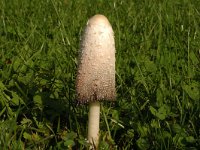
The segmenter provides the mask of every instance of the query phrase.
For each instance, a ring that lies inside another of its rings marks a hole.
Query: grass
[[[143,1],[133,0],[129,2],[117,0],[106,1],[102,0],[89,1],[49,0],[42,1],[36,0],[29,1],[25,0],[1,0],[0,5],[0,128],[0,149],[16,150],[43,149],[87,149],[88,145],[85,139],[87,131],[87,119],[88,106],[77,106],[75,102],[75,89],[74,82],[76,74],[78,53],[80,37],[88,18],[97,13],[101,13],[108,17],[114,29],[116,45],[116,85],[118,97],[115,103],[105,103],[101,106],[103,111],[101,116],[100,129],[100,149],[117,149],[126,150],[130,149],[153,150],[177,150],[188,149],[197,150],[200,146],[200,59],[200,1],[179,0]]]

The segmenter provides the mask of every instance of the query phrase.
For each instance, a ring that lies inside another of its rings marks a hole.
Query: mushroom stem
[[[89,105],[89,116],[88,131],[88,138],[89,142],[91,145],[90,149],[98,149],[99,137],[99,129],[100,113],[100,104],[97,100],[96,102],[91,102]]]

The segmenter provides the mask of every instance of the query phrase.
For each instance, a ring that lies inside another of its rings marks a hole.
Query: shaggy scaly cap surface
[[[76,82],[76,88],[77,98],[79,103],[85,103],[94,101],[99,100],[97,101],[106,100],[114,100],[116,95],[115,86],[115,45],[113,31],[111,26],[108,20],[105,16],[101,15],[96,15],[89,19],[85,31],[82,37],[80,49],[79,64]]]

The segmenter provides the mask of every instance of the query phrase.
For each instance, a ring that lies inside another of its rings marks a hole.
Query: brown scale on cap
[[[82,104],[85,103],[97,101],[110,100],[110,101],[114,100],[116,96],[115,85],[115,47],[113,31],[111,26],[109,22],[105,16],[101,15],[96,15],[90,18],[88,22],[81,40],[80,50],[79,57],[79,63],[76,81],[76,90],[78,103]]]

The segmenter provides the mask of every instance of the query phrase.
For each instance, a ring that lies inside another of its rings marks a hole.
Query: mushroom
[[[89,107],[88,136],[88,140],[91,145],[91,149],[98,149],[99,137],[99,132],[100,110],[100,101],[114,101],[116,96],[115,83],[115,49],[114,34],[111,26],[107,18],[103,15],[97,14],[89,19],[86,26],[84,33],[82,37],[80,46],[79,59],[78,70],[76,80],[76,88],[77,100],[79,104],[84,104],[89,103]]]

